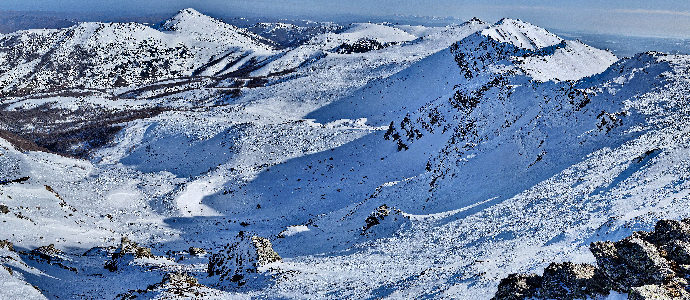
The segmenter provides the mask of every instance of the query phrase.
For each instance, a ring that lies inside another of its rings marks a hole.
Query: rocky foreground
[[[602,241],[591,243],[590,250],[597,260],[597,266],[586,264],[577,264],[570,262],[552,263],[544,270],[543,275],[531,274],[511,274],[501,281],[494,300],[537,299],[584,299],[590,297],[594,298],[608,295],[611,290],[628,294],[628,299],[636,300],[659,299],[690,299],[690,286],[688,280],[690,273],[690,218],[681,221],[671,220],[658,221],[653,232],[638,231],[618,242]]]

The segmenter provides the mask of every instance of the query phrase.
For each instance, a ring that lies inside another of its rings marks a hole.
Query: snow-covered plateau
[[[638,230],[651,231],[660,219],[680,220],[690,216],[690,56],[646,52],[625,59],[575,40],[565,40],[535,25],[507,18],[493,24],[474,19],[458,25],[431,27],[390,24],[262,23],[242,29],[187,8],[163,23],[152,27],[135,23],[81,23],[65,29],[29,30],[0,35],[0,265],[0,299],[491,299],[502,279],[513,273],[540,273],[552,262],[594,263],[590,243],[620,240]],[[614,291],[600,299],[627,299],[627,294]]]

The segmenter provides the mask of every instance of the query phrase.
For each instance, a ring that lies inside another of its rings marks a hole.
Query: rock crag
[[[210,257],[207,271],[210,276],[219,276],[221,281],[228,281],[235,282],[240,286],[244,285],[245,278],[250,274],[259,272],[259,268],[275,262],[281,261],[281,257],[273,250],[271,242],[265,238],[240,231],[234,242],[227,245],[225,249],[219,253],[214,254]]]
[[[659,299],[690,299],[690,286],[687,279],[690,274],[690,218],[681,221],[671,220],[658,221],[653,232],[639,231],[617,242],[601,241],[590,243],[590,250],[596,259],[597,265],[583,264],[575,264],[570,262],[552,263],[545,269],[543,275],[531,274],[511,274],[500,282],[498,290],[493,299],[498,300],[537,299],[582,299],[595,298],[607,295],[612,291],[628,294],[628,299],[636,300]]]

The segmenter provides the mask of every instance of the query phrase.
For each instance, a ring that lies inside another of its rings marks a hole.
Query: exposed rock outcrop
[[[227,245],[220,253],[214,254],[210,257],[207,271],[210,276],[219,276],[220,281],[229,281],[238,283],[238,286],[244,285],[246,277],[253,273],[258,273],[260,268],[272,263],[281,261],[281,257],[273,250],[271,242],[268,239],[241,231],[236,238],[234,242]]]
[[[150,299],[208,299],[208,298],[221,295],[221,291],[211,289],[199,283],[195,277],[185,273],[176,272],[174,273],[167,273],[160,282],[149,286],[143,290],[133,290],[123,294],[118,295],[115,299],[139,299],[143,298]]]
[[[508,277],[501,280],[498,290],[495,295],[494,299],[514,300],[521,299],[528,299],[536,296],[538,288],[542,285],[542,277],[536,274],[510,274]]]
[[[68,265],[70,260],[66,254],[62,251],[56,248],[54,244],[51,244],[47,246],[42,246],[33,250],[28,253],[28,258],[33,260],[46,262],[46,263],[57,266],[70,271],[77,272],[77,269]]]
[[[498,300],[535,299],[581,299],[594,298],[608,294],[612,290],[628,294],[629,299],[637,300],[658,299],[690,299],[690,286],[687,279],[690,274],[690,219],[678,220],[662,220],[657,223],[653,232],[638,231],[618,242],[601,241],[590,244],[590,250],[596,259],[597,266],[586,264],[575,264],[570,262],[549,264],[542,276],[537,275],[511,274],[500,282],[498,290],[493,299]]]
[[[583,299],[587,297],[594,297],[595,295],[608,293],[609,289],[605,282],[607,282],[602,273],[595,266],[588,264],[577,264],[570,262],[562,263],[551,263],[544,271],[538,296],[542,298],[570,300],[575,299]]]
[[[111,271],[116,271],[124,265],[127,265],[131,261],[135,259],[144,258],[156,258],[152,254],[150,248],[141,247],[135,242],[126,237],[122,237],[121,242],[119,246],[115,251],[112,256],[111,260],[105,264],[105,268]]]
[[[190,247],[189,250],[189,254],[191,255],[198,256],[202,256],[207,254],[207,252],[205,249],[194,247]]]
[[[403,215],[402,211],[395,208],[390,208],[384,204],[379,207],[366,218],[365,223],[366,223],[362,228],[361,235],[375,235],[378,233],[384,235],[388,232],[396,231],[406,222],[410,221],[408,217]]]
[[[0,240],[0,249],[3,248],[12,251],[14,251],[13,243],[6,240]]]

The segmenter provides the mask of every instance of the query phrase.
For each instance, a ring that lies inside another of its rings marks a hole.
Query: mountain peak
[[[178,13],[178,15],[183,15],[187,14],[192,15],[204,15],[192,8],[185,8],[187,9],[180,10]]]
[[[542,28],[520,20],[505,18],[499,21],[489,28],[482,31],[482,34],[500,42],[510,43],[518,47],[530,50],[534,50],[558,44],[562,42],[562,39]]]
[[[203,24],[207,25],[210,24],[216,24],[223,23],[211,17],[203,14],[199,12],[192,8],[187,8],[182,10],[181,10],[171,18],[164,22],[160,27],[161,29],[169,31],[183,31],[190,28],[197,27]]]
[[[480,19],[476,17],[473,17],[473,18],[469,20],[464,22],[463,25],[472,24],[486,24],[486,22],[485,22]]]

